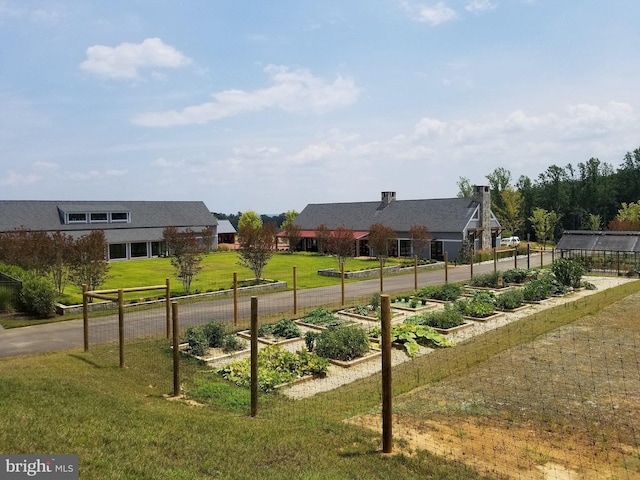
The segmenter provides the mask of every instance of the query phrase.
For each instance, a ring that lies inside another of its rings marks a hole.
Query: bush
[[[543,278],[539,278],[531,281],[525,285],[522,289],[523,297],[525,301],[534,302],[543,300],[551,296],[551,286],[549,281]]]
[[[321,357],[344,361],[349,361],[362,356],[369,350],[370,346],[368,337],[365,330],[359,326],[345,326],[333,329],[327,329],[323,331],[317,336],[315,349],[317,354]]]
[[[561,258],[553,262],[551,269],[556,278],[562,285],[573,288],[580,288],[581,284],[581,278],[585,272],[584,266],[578,261]]]
[[[207,352],[208,348],[208,341],[204,331],[203,327],[199,326],[191,326],[193,327],[188,327],[185,333],[185,340],[189,345],[189,349],[192,354],[198,356],[203,356]]]
[[[26,274],[23,279],[22,284],[22,288],[19,295],[20,310],[30,315],[34,315],[38,318],[49,318],[55,316],[55,302],[58,296],[57,291],[52,281],[47,278],[31,274]]]
[[[225,327],[222,323],[213,321],[206,324],[202,327],[205,336],[209,347],[217,348],[218,347],[222,347],[226,333],[225,331]]]
[[[519,289],[515,289],[507,291],[496,296],[495,303],[497,308],[504,310],[513,310],[522,306],[524,300],[524,296],[523,292]]]

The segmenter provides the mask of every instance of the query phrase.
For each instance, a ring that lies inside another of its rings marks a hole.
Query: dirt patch
[[[394,436],[398,451],[426,450],[434,454],[469,464],[480,471],[507,478],[530,479],[640,479],[640,298],[640,294],[635,294],[600,312],[553,331],[528,344],[513,348],[493,357],[466,375],[416,390],[394,399]],[[350,420],[381,431],[379,414]]]

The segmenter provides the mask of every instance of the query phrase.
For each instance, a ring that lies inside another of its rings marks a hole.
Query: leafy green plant
[[[475,292],[471,298],[458,300],[455,302],[455,306],[463,315],[478,318],[484,318],[493,314],[495,310],[495,296],[492,292]]]
[[[504,282],[508,284],[520,284],[524,283],[527,279],[529,275],[529,271],[527,269],[515,268],[508,270],[504,271],[502,275]]]
[[[573,288],[580,288],[581,284],[581,279],[585,272],[584,266],[579,261],[563,258],[559,258],[554,261],[551,267],[551,269],[557,280],[563,285]]]
[[[318,355],[327,358],[344,361],[349,361],[362,356],[369,350],[370,346],[369,339],[366,332],[362,327],[355,325],[349,325],[332,329],[323,330],[316,338],[315,343],[316,343],[315,350]]]
[[[192,326],[188,327],[185,333],[185,339],[189,346],[189,351],[194,355],[199,356],[203,356],[207,351],[209,346],[207,338],[205,334],[202,326]]]
[[[522,289],[523,297],[525,301],[534,302],[541,301],[551,296],[551,286],[549,281],[543,278],[539,278],[531,281],[526,284]]]
[[[213,321],[206,324],[202,327],[203,332],[207,340],[208,346],[214,348],[222,347],[226,332],[224,324],[219,322]]]
[[[419,351],[421,345],[431,347],[449,347],[454,345],[444,335],[437,332],[433,327],[422,325],[404,323],[392,325],[390,334],[392,343],[402,344],[408,356],[415,357]],[[381,327],[375,327],[370,334],[374,338],[381,338]]]
[[[246,342],[234,334],[228,334],[224,336],[222,344],[222,348],[225,353],[229,353],[239,351],[245,349],[247,346]]]
[[[281,338],[288,339],[298,337],[301,335],[300,329],[295,323],[295,322],[289,319],[282,319],[274,324],[266,324],[261,326],[258,330],[258,336],[261,337],[273,336],[277,338]]]
[[[381,296],[380,292],[375,292],[372,296],[372,297],[370,301],[371,309],[375,311],[379,308],[380,308],[381,302]]]
[[[494,288],[498,287],[499,279],[502,273],[498,272],[492,272],[488,273],[474,276],[469,282],[469,286],[478,287],[490,288]]]
[[[320,332],[310,330],[308,331],[307,331],[304,337],[305,345],[307,349],[307,351],[312,352],[315,346],[315,342],[317,338],[320,334]]]
[[[463,324],[465,320],[464,319],[462,313],[451,304],[447,304],[444,309],[425,313],[407,318],[403,323],[429,326],[431,327],[444,329],[453,328]]]
[[[421,300],[424,299],[433,299],[443,301],[453,301],[460,297],[462,293],[462,288],[459,284],[451,283],[447,283],[439,286],[427,286],[422,288],[416,292],[415,297]]]
[[[264,392],[271,392],[279,385],[290,382],[305,375],[326,373],[328,366],[328,361],[313,353],[310,353],[303,349],[295,353],[286,350],[279,346],[272,345],[261,349],[258,353],[258,388]],[[222,377],[242,387],[249,387],[251,383],[251,368],[250,357],[222,367],[217,371]]]
[[[497,295],[495,299],[495,304],[497,308],[504,310],[513,310],[523,305],[524,301],[524,295],[521,289],[513,289]]]

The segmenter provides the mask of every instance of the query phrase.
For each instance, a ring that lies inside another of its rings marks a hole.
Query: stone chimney
[[[474,188],[474,192],[473,199],[479,203],[479,213],[481,233],[480,240],[481,238],[481,249],[492,249],[491,220],[491,200],[490,187],[486,186],[476,185]]]
[[[384,208],[396,199],[396,192],[392,192],[388,191],[386,192],[382,192],[381,195],[381,208]]]

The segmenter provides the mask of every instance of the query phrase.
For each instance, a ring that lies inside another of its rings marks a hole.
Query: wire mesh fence
[[[294,421],[322,431],[324,421],[339,419],[345,426],[345,449],[352,428],[375,433],[381,451],[387,424],[383,430],[383,385],[380,336],[380,315],[375,313],[380,291],[390,296],[390,318],[395,346],[391,352],[393,451],[416,456],[425,451],[446,462],[459,462],[477,473],[502,478],[640,478],[640,359],[638,355],[640,308],[640,295],[610,290],[611,286],[632,285],[630,279],[617,277],[587,277],[591,287],[522,304],[519,308],[495,310],[483,318],[467,316],[459,327],[438,330],[440,342],[401,330],[434,312],[446,311],[455,302],[416,299],[416,287],[445,284],[445,271],[441,270],[388,276],[342,285],[235,297],[230,295],[208,301],[176,300],[176,311],[179,320],[180,366],[179,388],[190,400],[241,414],[282,418],[282,428]],[[165,308],[125,310],[125,366],[143,364],[154,373],[149,383],[170,396],[175,382],[171,339],[167,338]],[[100,362],[116,367],[118,360],[118,327],[114,317],[95,317],[90,319],[91,354]],[[251,388],[251,321],[257,314],[257,411],[253,411]],[[474,275],[513,268],[512,258],[474,266]],[[451,283],[470,279],[470,266],[459,266],[446,273]],[[339,339],[324,332],[351,330]],[[460,300],[471,299],[474,291],[466,290]],[[511,290],[522,290],[526,286],[503,286]],[[409,348],[411,334],[417,349]],[[367,347],[359,348],[362,337]]]

